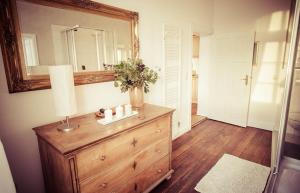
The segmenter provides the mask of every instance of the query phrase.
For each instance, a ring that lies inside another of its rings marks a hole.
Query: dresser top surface
[[[93,113],[88,114],[70,119],[71,123],[78,124],[81,126],[73,131],[67,132],[61,132],[56,129],[61,122],[57,122],[35,128],[33,129],[39,137],[46,141],[56,149],[63,154],[67,154],[73,151],[81,148],[88,145],[105,139],[123,132],[143,124],[157,118],[173,112],[174,109],[149,104],[145,104],[142,109],[138,110],[139,114],[107,125],[98,124],[97,120],[100,119]]]

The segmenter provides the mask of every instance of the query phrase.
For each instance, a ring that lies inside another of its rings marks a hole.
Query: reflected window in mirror
[[[23,33],[22,34],[22,40],[24,56],[24,60],[26,69],[26,72],[29,76],[31,73],[31,69],[37,66],[39,66],[39,60],[37,47],[36,36],[35,34]]]

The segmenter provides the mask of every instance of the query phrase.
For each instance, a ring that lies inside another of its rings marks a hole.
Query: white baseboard
[[[261,129],[271,131],[273,131],[274,127],[275,127],[274,124],[275,123],[269,122],[258,121],[254,122],[248,122],[247,126],[248,126]]]
[[[172,140],[174,140],[181,136],[191,130],[180,130],[175,133],[174,134],[172,137]]]

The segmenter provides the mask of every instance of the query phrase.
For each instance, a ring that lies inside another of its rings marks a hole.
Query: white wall
[[[266,22],[270,21],[272,13],[274,13],[278,11],[287,10],[290,8],[290,0],[263,0],[265,1],[257,0],[225,0],[227,1],[219,0],[214,0],[214,33],[227,33],[235,31],[251,31],[257,30],[261,31],[269,28],[269,25],[265,26]]]
[[[0,136],[5,148],[14,179],[18,187],[20,193],[43,193],[44,191],[42,174],[37,143],[36,137],[31,128],[49,123],[59,119],[55,115],[52,98],[50,90],[35,91],[22,93],[10,94],[8,92],[4,70],[2,55],[0,55]],[[212,31],[212,25],[213,1],[209,0],[191,0],[187,3],[179,0],[167,0],[163,1],[157,0],[138,0],[134,1],[126,0],[104,0],[100,2],[139,12],[140,18],[139,26],[141,53],[141,56],[146,64],[157,69],[162,67],[163,44],[162,39],[162,27],[164,23],[172,23],[181,27],[183,31],[182,56],[183,65],[187,64],[191,64],[189,53],[189,38],[191,38],[190,29],[190,25],[199,32],[207,32]],[[128,102],[128,94],[121,94],[118,88],[114,88],[112,82],[107,83],[103,83],[79,86],[76,87],[76,93],[78,101],[78,106],[80,114],[96,111],[100,107],[113,105]],[[162,89],[162,81],[160,78],[155,86],[151,87],[151,93],[146,97],[146,101],[156,104],[163,104]],[[189,130],[185,125],[189,123],[186,118],[182,125],[184,129]],[[187,81],[188,73],[183,69],[183,73],[187,77],[182,81]]]

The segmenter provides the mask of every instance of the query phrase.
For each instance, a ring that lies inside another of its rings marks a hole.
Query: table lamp
[[[66,117],[65,121],[60,125],[58,126],[58,130],[60,131],[67,132],[72,130],[79,127],[77,126],[79,125],[71,124],[69,120],[69,116],[76,114],[77,110],[76,104],[75,93],[73,73],[72,65],[52,65],[54,66],[49,66],[49,72],[52,92],[54,99],[54,104],[57,116],[62,116]]]

